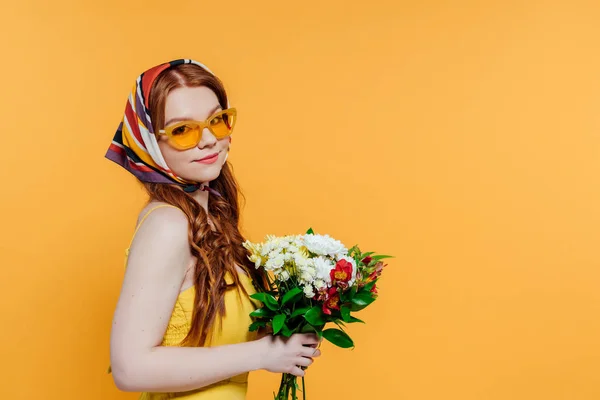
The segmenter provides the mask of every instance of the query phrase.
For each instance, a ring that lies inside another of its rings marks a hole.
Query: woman
[[[249,315],[258,305],[248,297],[264,284],[264,277],[252,266],[242,245],[244,239],[239,230],[238,188],[227,159],[237,111],[229,106],[223,85],[208,68],[196,61],[186,59],[168,62],[149,69],[139,76],[129,97],[124,115],[106,157],[124,167],[142,182],[149,195],[150,202],[141,212],[127,257],[125,277],[115,312],[111,334],[111,368],[116,385],[121,391],[142,391],[142,399],[184,398],[189,399],[245,399],[248,371],[262,369],[279,373],[285,372],[303,376],[304,370],[320,352],[315,348],[319,341],[314,335],[297,334],[286,340],[268,335],[261,338],[247,330],[251,320]]]

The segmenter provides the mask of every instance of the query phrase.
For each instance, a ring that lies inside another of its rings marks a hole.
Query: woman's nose
[[[206,147],[210,147],[214,146],[217,142],[216,138],[208,128],[204,128],[206,129],[203,129],[201,138],[197,146],[198,148],[202,149]]]

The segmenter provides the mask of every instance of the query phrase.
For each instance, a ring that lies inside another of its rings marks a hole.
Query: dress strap
[[[179,209],[178,207],[172,205],[166,204],[160,204],[150,209],[141,219],[136,228],[134,232],[128,248],[126,250],[126,255],[130,254],[129,253],[129,250],[138,231],[145,220],[150,214],[152,212],[157,209],[161,208],[168,207]]]

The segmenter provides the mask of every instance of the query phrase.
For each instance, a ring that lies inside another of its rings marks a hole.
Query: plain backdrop
[[[247,238],[258,242],[267,234],[303,233],[308,227],[364,249],[393,255],[380,284],[380,299],[358,316],[368,323],[349,327],[357,347],[351,351],[323,344],[323,356],[307,371],[308,399],[497,400],[590,400],[600,398],[600,231],[600,5],[594,1],[312,1],[54,1],[3,1],[0,12],[1,55],[0,80],[1,140],[0,277],[0,397],[14,399],[134,399],[138,395],[118,392],[108,374],[110,322],[123,275],[124,254],[145,196],[133,177],[104,157],[137,74],[150,67],[177,58],[192,58],[207,64],[224,82],[239,117],[229,157],[246,198],[242,229]],[[269,399],[280,381],[276,374],[252,373],[248,400]]]

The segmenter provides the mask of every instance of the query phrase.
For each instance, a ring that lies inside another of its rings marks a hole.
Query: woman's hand
[[[260,368],[275,373],[287,373],[300,377],[304,376],[305,372],[301,367],[309,367],[313,362],[313,358],[320,356],[321,352],[316,346],[321,342],[315,334],[294,334],[290,338],[268,335],[256,341],[261,348]]]

